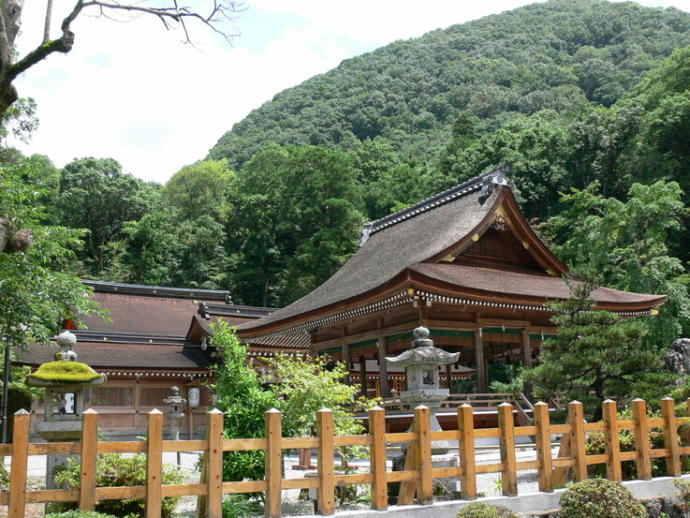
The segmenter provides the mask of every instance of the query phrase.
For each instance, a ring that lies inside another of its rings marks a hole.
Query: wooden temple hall
[[[351,381],[359,383],[368,394],[389,397],[404,389],[404,372],[390,372],[382,358],[393,356],[410,347],[413,329],[420,325],[428,327],[436,346],[450,352],[460,352],[459,361],[440,372],[441,381],[454,393],[487,392],[491,381],[509,376],[509,365],[517,363],[531,365],[544,338],[555,333],[547,302],[570,297],[564,277],[569,268],[552,253],[527,222],[513,194],[513,186],[501,169],[495,169],[396,213],[365,225],[359,250],[324,284],[287,307],[239,325],[239,334],[245,341],[309,340],[313,354],[327,354],[349,364]],[[598,307],[628,317],[655,314],[665,300],[664,296],[633,293],[602,287],[592,293]]]
[[[77,343],[73,348],[80,360],[107,376],[106,384],[92,388],[88,405],[100,412],[99,426],[109,438],[132,438],[145,433],[147,413],[154,408],[166,409],[163,399],[170,395],[172,386],[179,386],[181,396],[187,399],[182,437],[203,437],[206,410],[213,400],[207,386],[213,375],[212,366],[220,361],[220,354],[211,346],[212,322],[222,320],[233,326],[271,314],[275,309],[232,304],[229,291],[149,286],[86,280],[82,282],[93,288],[93,298],[109,313],[106,319],[96,316],[82,316],[86,329],[75,329],[74,322],[66,321],[64,326],[76,335]],[[268,343],[259,340],[250,344],[248,361],[262,369],[262,358],[279,353],[301,354],[308,350],[309,341],[287,343],[283,340],[273,340]],[[30,344],[25,351],[18,351],[15,363],[35,368],[43,362],[52,361],[58,347],[40,344]],[[45,410],[41,401],[32,401],[32,412],[40,414]]]

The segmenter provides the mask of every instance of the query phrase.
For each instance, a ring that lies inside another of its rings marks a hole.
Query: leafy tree
[[[643,79],[634,89],[625,103],[638,105],[640,110],[639,127],[636,137],[628,148],[623,166],[633,172],[636,179],[647,182],[663,178],[677,181],[686,194],[685,199],[687,204],[690,188],[690,167],[687,162],[690,157],[690,140],[687,130],[690,118],[690,46],[676,51]]]
[[[75,39],[73,23],[82,16],[94,15],[109,19],[121,17],[143,15],[155,17],[162,22],[166,29],[177,27],[183,31],[186,42],[191,42],[190,31],[195,24],[205,26],[229,39],[232,33],[223,27],[224,22],[232,21],[239,8],[234,0],[217,0],[210,2],[203,2],[194,7],[180,6],[174,1],[161,0],[150,5],[134,2],[130,3],[113,1],[89,0],[75,0],[70,11],[60,24],[60,35],[56,38],[51,37],[51,22],[53,1],[48,2],[42,41],[24,56],[18,55],[15,50],[15,39],[20,31],[23,6],[23,0],[5,0],[0,11],[0,119],[5,119],[19,97],[14,83],[18,76],[36,65],[51,54],[58,53],[66,54],[72,50]]]
[[[176,209],[178,213],[176,217],[180,221],[197,219],[202,216],[210,214],[216,220],[221,221],[227,216],[228,206],[233,185],[234,173],[227,168],[227,160],[212,161],[208,160],[184,167],[170,178],[161,191],[161,195],[163,203]]]
[[[685,269],[681,261],[669,253],[669,243],[681,228],[681,219],[687,212],[681,199],[682,193],[677,183],[660,181],[650,185],[633,184],[628,193],[628,201],[604,197],[598,193],[599,185],[596,181],[584,190],[574,190],[562,198],[563,210],[548,221],[544,228],[547,238],[554,243],[553,249],[563,259],[578,270],[596,273],[596,283],[628,291],[668,295],[668,300],[658,316],[645,319],[644,324],[649,330],[647,344],[662,349],[668,346],[682,333],[690,330],[690,299],[684,279]]]
[[[339,362],[332,366],[328,357],[324,356],[313,358],[295,358],[284,356],[278,356],[268,361],[272,377],[279,381],[274,387],[279,404],[279,408],[283,413],[283,426],[285,434],[291,436],[309,436],[315,433],[317,411],[323,408],[331,409],[334,414],[334,426],[336,435],[360,434],[364,429],[361,423],[353,418],[352,407],[354,403],[365,409],[374,405],[366,399],[359,400],[358,396],[360,389],[357,384],[345,384],[344,380],[347,373],[346,365]]]
[[[122,172],[120,164],[112,159],[81,158],[75,160],[64,167],[61,175],[59,205],[61,214],[60,221],[67,226],[87,229],[89,233],[85,236],[86,248],[80,255],[90,273],[98,275],[106,266],[106,245],[121,239],[125,222],[138,220],[147,212],[155,194],[155,188],[132,176]]]
[[[244,303],[266,305],[271,304],[282,305],[303,295],[326,280],[355,248],[362,218],[360,211],[361,201],[351,157],[343,153],[313,146],[283,146],[269,145],[256,155],[238,174],[237,197],[230,222],[231,240],[238,244],[239,260],[236,275],[237,289]]]
[[[164,207],[156,207],[146,214],[138,221],[131,221],[124,223],[122,230],[123,239],[105,245],[108,267],[101,272],[100,277],[106,280],[162,286],[174,286],[176,276],[186,277],[185,273],[180,271],[179,244],[173,211]],[[179,286],[187,286],[183,280]]]
[[[451,141],[442,162],[453,184],[475,176],[480,172],[495,167],[498,163],[509,166],[511,179],[515,182],[522,207],[529,216],[546,216],[556,207],[558,199],[557,187],[563,188],[571,185],[567,168],[567,155],[563,152],[569,137],[567,129],[554,111],[542,111],[528,117],[518,116],[493,133],[487,134],[475,141],[469,141],[460,136]],[[464,148],[457,141],[465,141]]]
[[[214,335],[210,343],[219,350],[222,356],[222,362],[215,367],[215,380],[212,387],[217,397],[216,407],[224,413],[224,433],[226,438],[259,438],[265,434],[264,415],[267,410],[276,407],[278,403],[273,392],[264,390],[256,370],[247,363],[247,347],[240,342],[233,330],[222,321],[212,326]],[[225,452],[223,460],[223,480],[233,481],[246,479],[262,479],[264,472],[264,451],[249,451],[247,452]]]
[[[15,166],[3,165],[0,169],[0,212],[6,215],[12,229],[25,228],[31,231],[32,246],[25,251],[12,254],[0,254],[0,336],[5,347],[22,348],[29,342],[47,343],[51,337],[60,330],[61,322],[66,318],[77,318],[77,314],[88,314],[97,308],[88,296],[90,290],[81,283],[78,278],[68,273],[68,266],[74,255],[74,250],[81,246],[82,231],[64,227],[42,224],[46,214],[40,202],[45,192],[40,182],[27,180],[36,177],[30,168],[36,164],[31,161],[23,161]]]
[[[595,285],[585,282],[570,282],[571,298],[565,301],[551,304],[551,308],[557,313],[551,319],[558,329],[558,334],[545,340],[540,349],[537,366],[523,371],[523,379],[531,385],[536,396],[545,400],[554,395],[562,395],[568,400],[578,400],[584,403],[586,408],[594,412],[593,420],[601,419],[601,404],[607,397],[645,397],[649,399],[661,397],[669,383],[668,375],[661,374],[661,358],[657,351],[644,345],[644,327],[640,321],[623,321],[616,313],[595,309],[595,305],[590,296]]]
[[[14,164],[4,163],[0,168],[0,213],[5,214],[4,222],[11,230],[26,229],[31,234],[31,246],[25,250],[10,254],[0,252],[0,350],[11,355],[12,350],[23,348],[29,343],[49,343],[51,337],[59,332],[63,321],[67,318],[78,320],[78,316],[97,312],[97,306],[89,297],[91,290],[81,283],[79,278],[69,273],[69,265],[74,257],[74,250],[80,247],[83,231],[45,224],[46,212],[41,204],[46,195],[46,186],[42,184],[40,174],[34,168],[37,162],[30,160],[20,160]],[[10,373],[10,384],[7,388],[29,393],[24,382],[26,368],[14,367]]]

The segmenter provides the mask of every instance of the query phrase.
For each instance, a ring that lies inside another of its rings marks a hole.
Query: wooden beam
[[[419,325],[419,320],[415,320],[378,329],[357,333],[313,343],[312,346],[315,353],[325,348],[340,346],[346,343],[350,344],[363,341],[377,338],[382,334],[386,337],[404,332],[410,332]],[[428,325],[430,329],[453,330],[462,330],[473,331],[481,327],[477,322],[428,319]],[[546,332],[547,328],[543,328]]]
[[[497,318],[479,318],[478,323],[483,327],[499,327],[503,326],[507,328],[513,328],[520,329],[529,327],[531,323],[530,321],[521,320],[517,320]]]

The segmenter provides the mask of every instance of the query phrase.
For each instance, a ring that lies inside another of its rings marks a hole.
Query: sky
[[[73,25],[75,45],[67,55],[55,54],[28,70],[16,83],[21,97],[35,98],[40,126],[27,143],[12,142],[24,152],[46,154],[59,168],[74,159],[87,156],[115,158],[123,165],[123,170],[143,179],[163,183],[183,166],[204,158],[223,133],[282,90],[331,69],[345,59],[373,50],[396,40],[422,36],[426,32],[533,3],[525,0],[428,0],[424,2],[405,0],[246,0],[234,23],[223,26],[227,32],[237,33],[230,44],[201,27],[193,28],[194,46],[184,45],[180,32],[166,31],[158,21],[149,17],[106,19],[93,15],[80,17]],[[21,56],[41,42],[46,0],[25,1],[21,32],[16,44]],[[51,36],[58,37],[60,22],[75,0],[55,1]],[[690,12],[690,0],[639,0],[642,5],[657,7],[673,6]],[[209,0],[186,0],[202,9]],[[140,3],[163,5],[167,0],[136,1]]]

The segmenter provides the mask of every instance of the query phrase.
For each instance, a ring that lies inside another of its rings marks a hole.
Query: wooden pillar
[[[349,385],[351,381],[349,373],[350,371],[350,353],[349,344],[345,343],[342,346],[342,361],[346,367],[347,374],[345,378],[345,383]]]
[[[380,384],[381,396],[384,398],[390,398],[390,390],[388,380],[386,357],[386,339],[383,334],[379,334],[378,339],[378,352],[379,370]]]
[[[450,393],[451,389],[451,381],[452,377],[451,364],[447,364],[446,367],[446,387],[449,391]]]
[[[483,341],[481,328],[477,328],[474,332],[475,348],[475,360],[477,368],[477,390],[479,393],[483,393],[487,392],[488,388],[486,372],[486,363],[484,357]]]
[[[525,328],[522,331],[522,345],[523,367],[527,368],[531,367],[532,363],[532,351],[531,347],[529,334],[529,330]]]
[[[368,397],[366,370],[366,356],[359,356],[360,370],[360,382],[361,394],[366,397]]]
[[[265,518],[281,518],[281,492],[282,474],[281,468],[282,458],[281,440],[282,436],[282,413],[274,408],[265,413],[265,436],[267,440],[267,445],[265,459],[265,479],[267,483],[267,489],[265,495]]]

